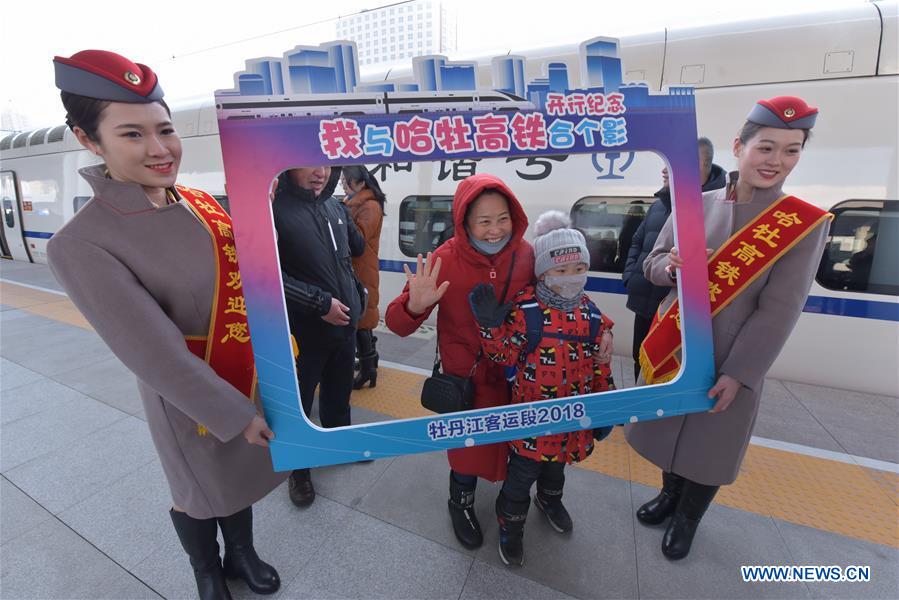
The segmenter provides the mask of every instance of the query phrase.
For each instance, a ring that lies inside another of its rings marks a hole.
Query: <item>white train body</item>
[[[788,94],[801,96],[820,109],[820,118],[799,165],[788,180],[787,192],[837,213],[825,268],[812,286],[808,306],[769,375],[782,379],[892,396],[899,395],[899,146],[899,68],[897,3],[876,2],[841,11],[648,34],[620,39],[626,80],[645,80],[653,90],[668,85],[694,85],[699,133],[712,139],[716,149],[715,162],[730,171],[736,165],[731,150],[737,128],[756,99]],[[473,171],[494,173],[506,181],[521,200],[532,222],[541,213],[552,208],[568,212],[590,241],[594,262],[589,286],[600,308],[616,321],[616,353],[630,356],[632,320],[620,282],[621,248],[616,250],[627,212],[647,208],[659,186],[663,158],[651,153],[607,153],[531,160],[517,159],[379,165],[375,173],[388,197],[381,241],[381,311],[404,284],[401,265],[440,242],[449,220],[450,199],[460,179]],[[64,126],[10,136],[0,141],[4,254],[15,260],[46,262],[46,242],[92,193],[76,171],[97,159],[82,149]],[[175,127],[183,138],[184,152],[179,181],[222,197],[226,196],[215,105],[210,101],[177,109],[174,114]],[[360,113],[406,111],[417,112],[427,105],[404,93],[371,93]],[[544,62],[566,62],[570,74],[579,74],[576,46],[528,52],[529,77],[539,75]],[[874,251],[867,285],[860,285],[850,267],[851,258],[867,248]],[[239,117],[280,116],[280,108],[255,106],[227,113]],[[310,114],[355,110],[323,97],[324,104]],[[490,59],[479,60],[480,81],[489,81]],[[490,101],[496,109],[519,101],[513,96]]]

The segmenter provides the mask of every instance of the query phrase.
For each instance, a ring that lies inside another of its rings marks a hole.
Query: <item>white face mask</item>
[[[554,291],[561,296],[567,299],[573,299],[583,293],[587,280],[587,273],[582,274],[570,275],[551,275],[547,274],[545,277],[545,283]]]

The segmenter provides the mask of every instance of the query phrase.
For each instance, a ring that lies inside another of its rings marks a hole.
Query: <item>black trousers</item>
[[[635,313],[634,318],[633,345],[632,351],[634,363],[634,375],[635,383],[639,376],[640,370],[639,358],[641,345],[648,333],[653,318],[646,318]]]
[[[530,499],[530,491],[534,483],[538,482],[538,489],[561,491],[565,480],[564,474],[565,462],[550,462],[536,461],[514,453],[510,454],[506,478],[502,487],[502,494],[509,500],[515,502],[522,502]]]
[[[350,335],[345,342],[335,346],[325,346],[317,345],[315,340],[298,339],[300,354],[297,361],[297,370],[302,403],[305,414],[310,417],[316,388],[319,390],[319,412],[322,428],[332,428],[350,425],[350,397],[354,377],[353,366],[355,358],[355,337]]]

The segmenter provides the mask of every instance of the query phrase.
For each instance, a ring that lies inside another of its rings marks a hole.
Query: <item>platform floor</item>
[[[690,557],[676,564],[663,559],[659,547],[662,530],[643,527],[632,517],[636,507],[655,493],[659,473],[627,447],[618,429],[583,465],[567,470],[566,502],[576,524],[573,534],[560,536],[532,509],[525,535],[526,565],[518,569],[504,568],[497,555],[492,503],[499,486],[479,485],[477,507],[487,540],[478,551],[465,551],[454,540],[446,511],[447,464],[441,452],[315,470],[313,477],[319,496],[308,510],[294,508],[283,485],[256,506],[256,540],[259,553],[279,569],[283,583],[279,598],[899,598],[899,399],[769,379],[752,444],[737,483],[722,490],[703,522]],[[119,363],[67,299],[46,267],[0,260],[0,598],[195,598],[193,576],[166,513],[170,505],[168,489],[148,433],[133,376]],[[427,331],[402,340],[385,332],[378,333],[382,363],[377,388],[353,393],[354,419],[369,421],[423,414],[417,400],[422,374],[433,358],[434,337]],[[743,583],[740,565],[870,565],[869,583]],[[620,388],[633,383],[630,360],[616,356],[613,373]],[[235,597],[255,597],[241,584],[231,583]]]

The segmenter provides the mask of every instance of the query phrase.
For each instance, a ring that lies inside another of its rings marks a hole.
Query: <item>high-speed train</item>
[[[844,10],[694,28],[668,30],[622,38],[619,45],[627,81],[647,81],[653,90],[682,85],[694,86],[699,132],[716,144],[715,162],[728,170],[735,166],[732,150],[735,134],[756,99],[798,94],[821,111],[801,162],[788,180],[787,192],[834,212],[831,235],[803,315],[770,374],[776,378],[899,397],[899,122],[899,13],[896,2],[872,2]],[[490,172],[503,178],[520,198],[532,222],[546,209],[564,209],[589,240],[592,262],[588,288],[599,306],[616,321],[616,351],[626,357],[631,351],[631,321],[620,276],[629,241],[660,184],[664,160],[656,154],[611,152],[601,154],[370,165],[388,197],[381,241],[381,311],[405,283],[401,265],[438,246],[450,233],[452,195],[460,180],[473,173]],[[97,160],[81,148],[64,125],[11,135],[0,141],[0,182],[2,186],[2,250],[5,258],[46,263],[46,242],[88,199],[91,191],[76,170]],[[215,104],[210,101],[176,108],[172,118],[185,146],[179,182],[209,191],[227,203]],[[546,62],[565,62],[575,78],[580,68],[576,45],[524,52],[529,77],[540,77]],[[480,81],[490,81],[490,59],[478,59]]]
[[[535,110],[534,104],[512,94],[496,91],[442,91],[438,92],[399,92],[355,93],[350,101],[342,94],[317,94],[296,96],[237,96],[220,98],[217,106],[219,117],[226,119],[246,119],[315,116],[351,116],[358,115],[451,112],[461,105],[468,111],[493,112],[527,110]]]

